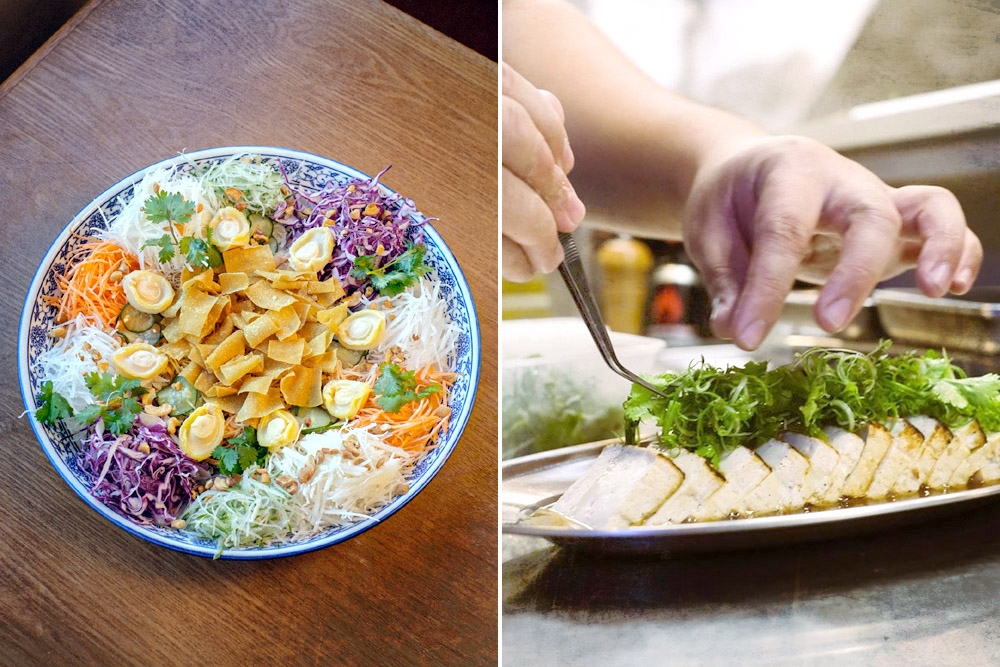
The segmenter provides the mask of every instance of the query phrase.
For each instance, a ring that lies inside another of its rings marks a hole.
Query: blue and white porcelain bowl
[[[19,380],[23,400],[36,435],[47,457],[64,480],[89,506],[118,527],[153,543],[193,555],[238,559],[266,559],[298,554],[340,543],[367,530],[394,514],[424,489],[454,451],[472,412],[481,366],[481,346],[479,326],[470,288],[453,254],[429,222],[422,226],[427,252],[425,261],[436,270],[450,316],[462,329],[457,348],[457,379],[448,397],[451,414],[449,429],[415,468],[407,491],[366,519],[348,525],[330,528],[305,539],[266,546],[227,549],[220,554],[216,544],[184,531],[136,523],[94,498],[76,460],[80,447],[78,440],[62,423],[51,426],[40,424],[33,416],[42,382],[36,360],[52,343],[48,335],[54,324],[55,309],[44,302],[43,297],[56,294],[55,276],[64,268],[67,258],[81,238],[94,235],[121,211],[148,169],[177,166],[182,170],[222,161],[234,155],[253,154],[270,163],[282,162],[293,186],[304,191],[318,191],[332,179],[341,185],[355,178],[369,178],[366,174],[327,158],[284,148],[242,146],[207,149],[177,156],[140,171],[115,184],[85,207],[54,241],[37,270],[26,297],[19,328]],[[414,214],[415,221],[424,222],[420,214]]]

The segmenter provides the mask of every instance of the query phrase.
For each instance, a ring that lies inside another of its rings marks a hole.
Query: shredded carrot
[[[360,427],[374,425],[373,432],[381,434],[389,444],[411,452],[419,452],[433,447],[438,435],[447,430],[450,414],[447,404],[448,390],[455,380],[455,373],[436,371],[432,368],[417,371],[415,377],[418,391],[431,384],[438,384],[442,390],[417,401],[413,401],[402,406],[398,412],[390,413],[380,408],[373,397],[369,397],[367,403],[359,412],[352,424]]]
[[[57,307],[56,323],[68,322],[79,314],[95,317],[107,327],[113,328],[116,320],[127,299],[120,280],[112,280],[112,275],[117,271],[125,274],[139,268],[137,258],[112,242],[79,236],[85,241],[76,246],[66,261],[67,270],[56,280],[62,295],[47,299],[48,303]],[[126,268],[122,269],[123,262]]]

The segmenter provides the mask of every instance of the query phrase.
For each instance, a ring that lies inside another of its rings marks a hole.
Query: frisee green
[[[869,354],[852,351],[816,348],[798,354],[792,364],[768,369],[764,362],[751,362],[741,366],[722,369],[703,363],[682,373],[646,377],[668,396],[661,397],[636,384],[624,405],[627,442],[637,444],[639,423],[653,421],[660,427],[659,445],[667,449],[688,449],[717,465],[723,454],[741,445],[753,448],[789,429],[820,437],[825,427],[835,426],[854,431],[869,423],[885,424],[907,416],[928,415],[953,428],[976,418],[985,431],[1000,431],[1000,376],[993,374],[970,378],[942,352],[889,354],[891,343],[884,340]]]

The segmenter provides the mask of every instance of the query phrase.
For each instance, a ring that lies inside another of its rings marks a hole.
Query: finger
[[[723,339],[732,339],[734,334],[732,319],[733,309],[744,280],[749,255],[749,251],[739,231],[732,226],[734,215],[730,197],[706,196],[700,193],[693,198],[684,223],[685,251],[698,269],[705,287],[712,299],[712,308],[710,323],[714,335]]]
[[[502,175],[503,203],[503,235],[521,248],[533,272],[550,272],[557,268],[563,258],[563,251],[557,235],[557,225],[551,210],[535,191],[504,167]]]
[[[549,147],[552,156],[563,171],[568,173],[571,169],[572,155],[564,125],[564,115],[562,106],[551,92],[539,90],[505,62],[502,68],[502,95],[517,102],[525,111]],[[565,164],[568,155],[570,164]]]
[[[515,282],[526,282],[534,276],[535,272],[521,247],[510,238],[502,236],[502,274],[504,279]]]
[[[757,349],[780,315],[787,295],[792,287],[802,261],[809,251],[809,242],[818,223],[823,201],[823,189],[812,179],[797,170],[791,165],[780,165],[758,179],[759,183],[755,210],[751,212],[753,224],[750,255],[744,284],[739,294],[733,317],[734,341],[743,349]]]
[[[849,193],[833,193],[828,204],[826,217],[832,209],[836,218],[831,222],[835,227],[843,230],[843,246],[836,264],[830,274],[815,306],[815,318],[824,329],[831,332],[840,331],[853,320],[874,288],[887,273],[888,267],[897,259],[902,222],[896,207],[885,189],[872,180],[873,187],[866,187],[854,182]]]
[[[560,101],[554,94],[547,90],[539,89],[539,93],[548,101],[555,111],[562,127],[565,127],[565,114],[564,109]],[[565,173],[571,172],[575,162],[575,158],[567,138],[560,162],[560,165]]]
[[[902,219],[904,235],[919,237],[922,247],[917,262],[916,276],[918,285],[927,296],[938,297],[946,294],[955,281],[966,246],[966,234],[968,230],[963,212],[957,199],[947,189],[931,186],[909,186],[890,190],[890,195]]]
[[[552,211],[561,231],[569,232],[575,229],[582,220],[585,210],[565,174],[553,158],[550,148],[524,108],[511,98],[503,96],[503,109],[502,165],[538,193]]]
[[[971,230],[966,229],[963,251],[950,290],[953,294],[966,294],[971,288],[980,270],[983,258],[983,248],[980,240]]]

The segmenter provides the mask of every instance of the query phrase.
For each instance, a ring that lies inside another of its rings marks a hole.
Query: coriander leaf
[[[1000,393],[1000,376],[991,373],[982,376],[970,378],[942,379],[933,384],[932,391],[943,401],[951,403],[957,407],[962,408],[968,405],[985,405],[997,400]]]
[[[218,461],[218,466],[219,470],[222,474],[229,475],[237,474],[243,470],[239,466],[239,459],[237,450],[220,445],[212,451],[212,457]]]
[[[142,249],[149,247],[159,247],[158,259],[161,264],[165,264],[171,261],[175,255],[175,251],[172,239],[169,234],[165,234],[155,241],[148,241],[142,245]]]
[[[380,374],[374,385],[374,391],[377,395],[376,401],[383,410],[392,413],[397,412],[407,403],[425,398],[442,390],[438,384],[431,384],[417,391],[418,382],[415,377],[415,371],[404,371],[398,365],[388,362],[384,362],[379,366]]]
[[[147,392],[139,379],[126,378],[107,372],[103,373],[91,372],[86,375],[85,382],[94,397],[98,402],[88,406],[76,414],[77,419],[87,425],[101,419],[110,431],[116,435],[123,435],[132,429],[137,414],[143,411],[142,404],[135,398]]]
[[[66,399],[61,395],[53,390],[53,385],[52,381],[47,381],[42,384],[41,392],[38,399],[41,404],[34,414],[41,423],[51,425],[65,418],[72,417],[73,413],[72,408]]]
[[[239,463],[241,470],[245,470],[250,467],[258,463],[259,457],[258,449],[255,447],[247,445],[240,445],[236,447]]]
[[[115,391],[115,375],[107,372],[103,373],[91,372],[85,376],[85,383],[93,396],[99,400],[106,401],[111,394]]]
[[[178,193],[161,190],[156,194],[149,197],[144,203],[144,207],[147,218],[154,223],[169,222],[173,221],[179,224],[184,224],[191,218],[195,211],[194,202],[187,201]]]
[[[431,269],[424,262],[426,251],[426,244],[409,244],[404,252],[393,260],[380,267],[378,265],[380,257],[376,255],[364,255],[356,258],[350,273],[354,277],[360,280],[369,280],[373,288],[382,296],[394,296],[403,292],[406,288],[415,284],[420,277],[427,273]]]
[[[95,398],[106,403],[123,398],[127,395],[142,395],[146,390],[142,387],[140,379],[128,378],[108,372],[100,373],[91,371],[85,378],[85,383]]]
[[[933,386],[933,392],[936,397],[943,402],[959,409],[963,409],[969,406],[969,401],[956,385],[946,380],[936,382]]]
[[[94,423],[98,419],[106,412],[106,407],[96,404],[91,404],[79,411],[76,415],[76,419],[80,422],[87,425]]]
[[[240,434],[229,439],[228,442],[233,445],[245,445],[253,447],[257,447],[258,442],[256,430],[253,426],[245,426]]]
[[[134,423],[136,413],[125,409],[115,409],[113,410],[106,410],[102,417],[105,424],[110,431],[116,435],[123,435],[130,432]]]
[[[226,475],[240,474],[253,465],[263,466],[270,451],[258,445],[256,429],[247,425],[240,434],[227,440],[226,444],[218,446],[214,449],[211,457],[217,459],[220,472]]]
[[[424,263],[424,259],[426,254],[426,245],[422,243],[408,246],[407,250],[393,262],[397,271],[418,276],[424,275],[429,269]]]

